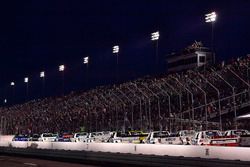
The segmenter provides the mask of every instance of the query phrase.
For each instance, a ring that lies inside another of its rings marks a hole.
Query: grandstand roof
[[[250,119],[250,113],[243,115],[237,117],[237,119]]]

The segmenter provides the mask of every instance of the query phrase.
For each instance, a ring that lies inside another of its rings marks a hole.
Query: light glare
[[[28,83],[28,79],[29,81],[28,77],[25,77],[24,80],[25,83]]]
[[[117,45],[113,46],[113,53],[119,53],[119,47],[120,46]]]
[[[45,72],[43,71],[40,72],[40,77],[43,78],[45,77]]]
[[[89,57],[84,57],[83,62],[84,64],[88,64],[89,62]]]
[[[211,12],[213,13],[206,14],[205,17],[205,22],[208,22],[206,23],[211,22],[215,22],[216,20],[216,16],[217,18],[216,12]]]
[[[65,66],[64,65],[60,65],[59,67],[59,71],[61,71],[61,72],[65,70]]]
[[[151,33],[151,40],[153,41],[158,40],[160,35],[159,32],[160,31],[156,31],[156,32]]]

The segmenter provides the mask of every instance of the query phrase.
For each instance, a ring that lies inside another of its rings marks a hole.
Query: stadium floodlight
[[[45,77],[45,73],[46,72],[42,71],[40,73],[40,78],[44,78]]]
[[[24,80],[25,83],[28,83],[29,80],[28,77],[25,77]]]
[[[15,86],[15,82],[12,81],[10,84],[11,86]]]
[[[212,12],[205,15],[205,22],[209,23],[210,22],[215,22],[216,20],[216,16],[217,18],[216,12]]]
[[[159,40],[159,36],[160,37],[159,31],[158,31],[151,33],[151,39],[152,41]]]
[[[117,45],[113,46],[113,53],[119,53],[119,47],[120,46]]]
[[[83,64],[88,64],[89,62],[89,57],[84,57],[83,60]]]
[[[65,66],[63,65],[59,65],[59,71],[62,72],[65,70]]]

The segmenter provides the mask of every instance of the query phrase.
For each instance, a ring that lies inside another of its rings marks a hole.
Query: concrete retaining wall
[[[7,142],[1,141],[0,144],[1,147],[27,148],[45,149],[64,150],[87,151],[100,152],[123,153],[138,154],[153,155],[157,155],[164,156],[162,155],[175,156],[193,157],[208,158],[215,158],[227,160],[233,160],[250,161],[250,148],[244,147],[228,147],[206,146],[202,146],[180,145],[166,145],[160,144],[162,145],[152,144],[133,144],[111,143],[82,143],[60,142],[25,142],[15,141]]]

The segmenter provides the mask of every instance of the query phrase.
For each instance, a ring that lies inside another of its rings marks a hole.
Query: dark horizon
[[[204,22],[204,14],[214,11],[219,15],[214,28],[214,46],[218,61],[244,56],[250,52],[249,47],[250,36],[249,32],[250,26],[249,17],[250,2],[244,1],[209,1],[201,3],[197,0],[188,1],[166,1],[162,0],[154,1],[113,1],[69,1],[63,0],[59,1],[32,1],[28,2],[18,1],[14,3],[4,2],[1,6],[1,23],[0,42],[2,61],[0,62],[1,78],[0,88],[2,101],[6,98],[12,104],[12,89],[9,82],[15,81],[15,102],[23,102],[25,98],[25,88],[24,77],[28,76],[30,80],[29,89],[30,99],[41,97],[41,88],[42,84],[39,74],[43,69],[46,73],[46,96],[61,95],[61,75],[58,71],[59,64],[65,64],[65,92],[86,89],[86,67],[82,62],[83,57],[90,56],[89,73],[89,88],[99,85],[111,84],[115,82],[115,55],[111,53],[113,45],[120,45],[119,61],[120,81],[136,78],[154,73],[153,65],[155,53],[154,45],[150,38],[150,33],[160,30],[159,55],[161,59],[161,72],[165,71],[164,57],[168,54],[182,49],[196,41],[202,41],[204,45],[210,47],[211,43],[211,25]]]

